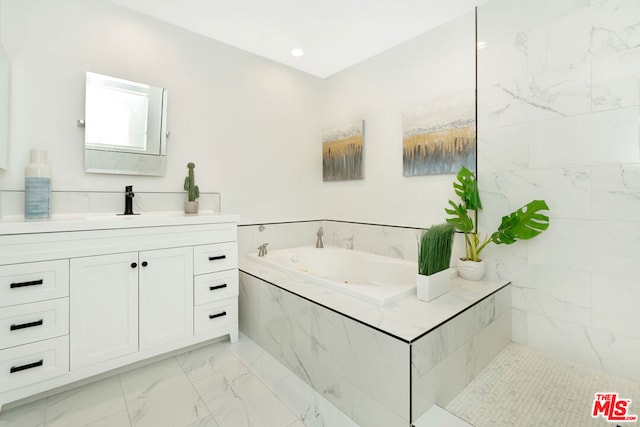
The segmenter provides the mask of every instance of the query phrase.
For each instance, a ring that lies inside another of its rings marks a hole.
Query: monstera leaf
[[[476,210],[482,209],[477,182],[474,174],[470,170],[463,166],[461,170],[458,172],[457,177],[458,182],[454,182],[453,186],[457,195],[461,198],[466,209],[478,211]]]
[[[450,199],[449,203],[452,207],[452,209],[446,209],[445,207],[445,212],[452,216],[451,218],[447,218],[446,222],[453,225],[457,229],[462,232],[467,233],[473,232],[474,228],[474,224],[472,218],[468,214],[467,209],[461,204],[457,205],[452,201]]]
[[[511,244],[520,239],[525,240],[533,238],[549,227],[549,217],[539,212],[543,210],[550,210],[544,200],[533,200],[516,211],[502,218],[502,223],[496,232],[492,234],[491,239],[495,244]]]

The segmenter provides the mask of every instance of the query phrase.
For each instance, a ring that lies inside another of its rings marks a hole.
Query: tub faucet
[[[123,214],[124,215],[135,215],[133,211],[133,205],[132,207],[133,198],[135,195],[133,191],[133,186],[131,185],[125,187],[125,210]]]
[[[257,247],[258,251],[258,256],[261,257],[265,256],[267,253],[267,247],[268,243],[262,243],[264,244],[260,245]]]
[[[320,226],[316,234],[317,235],[317,239],[315,247],[318,248],[322,248],[324,247],[322,239],[323,234],[323,230],[322,226]]]

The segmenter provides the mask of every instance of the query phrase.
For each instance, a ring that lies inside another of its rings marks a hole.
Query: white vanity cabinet
[[[71,273],[70,292],[73,296],[70,309],[71,327],[70,357],[72,370],[163,344],[193,335],[193,247],[181,247],[169,249],[106,255],[71,259]]]
[[[139,256],[139,322],[139,341],[141,349],[151,348],[193,335],[193,247],[188,247],[141,252]]]
[[[135,363],[227,336],[234,342],[238,339],[237,215],[159,216],[108,219],[40,222],[33,224],[21,223],[14,228],[0,222],[0,405],[60,387]]]
[[[71,259],[70,268],[70,292],[72,296],[70,308],[70,368],[76,369],[88,366],[138,351],[138,254],[134,252]]]
[[[69,296],[69,261],[65,259],[40,262],[0,265],[0,391],[16,389],[40,381],[61,376],[69,371]]]

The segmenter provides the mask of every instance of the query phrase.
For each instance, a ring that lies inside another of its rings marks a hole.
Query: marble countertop
[[[119,215],[114,213],[55,215],[46,220],[25,220],[22,216],[8,217],[3,217],[0,223],[0,235],[76,231],[106,229],[113,229],[146,227],[205,224],[239,222],[239,215],[233,214],[224,214],[202,211],[197,215],[187,215],[180,211],[169,211],[165,212],[144,212],[137,215]]]
[[[385,307],[378,306],[305,281],[299,278],[252,261],[244,255],[239,258],[240,270],[335,311],[382,331],[406,342],[412,342],[439,325],[510,283],[506,281],[498,282],[485,281],[468,281],[457,277],[452,280],[452,290],[436,299],[429,302],[419,301],[415,294],[404,298]]]

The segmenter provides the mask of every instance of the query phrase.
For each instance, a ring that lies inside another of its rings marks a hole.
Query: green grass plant
[[[419,274],[428,276],[449,268],[452,251],[453,239],[455,228],[452,224],[444,223],[443,224],[435,225],[426,230],[421,233],[419,245],[419,260],[418,264]]]

